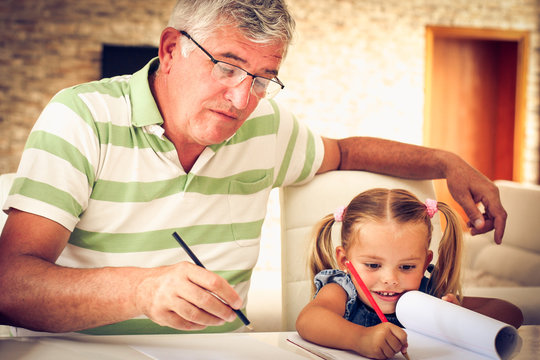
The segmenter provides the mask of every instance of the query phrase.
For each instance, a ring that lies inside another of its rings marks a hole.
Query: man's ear
[[[170,69],[172,61],[173,56],[173,52],[178,45],[178,39],[181,35],[179,31],[171,27],[168,27],[163,30],[161,34],[159,47],[158,54],[160,62],[160,71],[163,72],[168,73]]]
[[[341,270],[346,272],[347,270],[346,261],[348,261],[345,250],[342,246],[337,246],[335,250],[336,254],[336,260],[338,265],[340,269]]]

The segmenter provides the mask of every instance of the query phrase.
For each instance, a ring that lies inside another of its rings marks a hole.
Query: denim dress
[[[381,323],[381,321],[376,313],[373,309],[362,302],[359,297],[353,282],[352,281],[350,275],[340,270],[332,269],[327,269],[320,272],[315,276],[314,280],[316,288],[315,296],[325,284],[336,283],[342,287],[347,294],[347,300],[344,318],[358,325],[369,327]],[[419,291],[430,294],[431,290],[431,283],[430,279],[424,276],[420,286]],[[404,327],[398,320],[395,313],[391,314],[384,314],[388,321],[398,326]],[[431,272],[434,265],[430,265],[427,270]]]

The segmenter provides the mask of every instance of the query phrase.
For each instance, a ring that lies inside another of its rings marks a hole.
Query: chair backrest
[[[295,321],[300,311],[310,300],[311,279],[308,277],[307,264],[308,247],[311,233],[316,222],[326,215],[334,212],[337,207],[347,205],[353,197],[359,193],[368,189],[380,187],[385,188],[400,188],[409,190],[421,200],[428,198],[436,199],[432,180],[410,180],[361,171],[333,171],[318,175],[310,182],[304,185],[287,187],[280,189],[281,221],[282,238],[281,242],[282,260],[282,328],[286,331],[295,331]],[[433,236],[431,246],[435,255],[441,235],[439,216],[434,216],[433,221]]]
[[[502,203],[508,213],[508,216],[503,243],[506,245],[511,245],[540,254],[540,243],[538,235],[540,231],[540,223],[537,219],[540,214],[540,185],[526,184],[503,180],[497,180],[495,183],[499,189]]]
[[[15,173],[0,174],[0,233],[7,219],[7,215],[2,209],[3,205],[6,200],[10,190],[13,182],[15,178]]]
[[[507,281],[524,286],[540,286],[540,277],[530,275],[540,273],[540,243],[539,239],[540,225],[538,218],[540,211],[540,185],[526,184],[503,180],[498,180],[494,182],[499,189],[501,201],[508,214],[503,241],[500,246],[493,243],[491,234],[478,238],[472,239],[466,242],[467,267],[475,270],[479,283],[482,275],[485,282],[489,278]]]

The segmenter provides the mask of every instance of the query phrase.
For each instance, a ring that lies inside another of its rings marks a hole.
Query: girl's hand
[[[441,299],[448,302],[461,306],[461,304],[457,297],[454,294],[450,293],[445,295],[441,298]]]
[[[365,328],[365,334],[358,339],[357,349],[354,350],[362,355],[376,359],[385,359],[393,357],[397,353],[407,351],[407,333],[399,327],[389,322],[385,322],[374,326]]]

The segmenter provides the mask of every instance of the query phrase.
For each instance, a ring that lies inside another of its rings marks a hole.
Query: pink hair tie
[[[437,201],[432,199],[426,199],[425,205],[427,210],[428,215],[431,219],[433,217],[438,210],[437,205]]]
[[[346,206],[340,206],[342,207],[338,207],[334,212],[334,220],[337,222],[342,222],[343,220],[344,215],[346,208]]]

